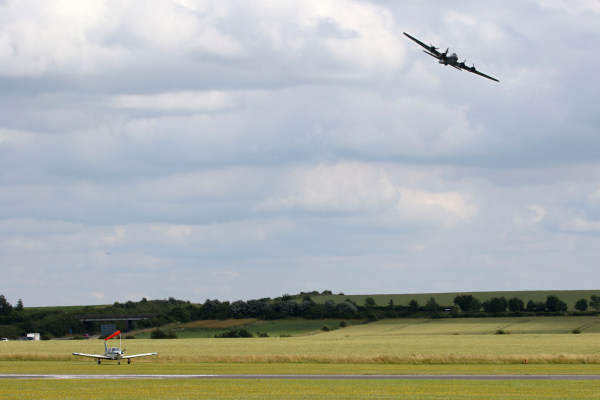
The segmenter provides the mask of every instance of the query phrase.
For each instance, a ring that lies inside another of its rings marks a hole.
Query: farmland
[[[473,319],[390,319],[367,324],[358,324],[328,332],[314,331],[310,336],[296,330],[299,320],[289,320],[291,337],[242,338],[238,339],[191,338],[170,340],[132,339],[122,341],[129,353],[159,351],[158,362],[237,362],[303,363],[422,364],[486,364],[521,363],[525,358],[534,363],[600,363],[600,317],[536,317],[520,318],[512,317]],[[101,340],[81,341],[4,342],[0,346],[0,360],[61,360],[76,360],[69,354],[73,351],[92,353],[102,350]],[[272,327],[265,323],[256,328],[268,333],[271,328],[279,333],[284,329],[281,321],[274,321]],[[319,327],[324,321],[312,321]],[[573,329],[579,329],[580,334],[573,334]]]
[[[277,320],[266,321],[258,320],[254,318],[248,318],[244,319],[212,320],[202,320],[181,324],[175,324],[165,327],[165,329],[175,331],[178,338],[212,338],[217,334],[229,331],[233,329],[245,329],[254,336],[267,335],[270,337],[275,336],[297,336],[318,333],[325,327],[328,329],[333,329],[339,326],[341,320],[337,319],[328,319],[310,320],[299,318],[289,318]],[[136,338],[144,339],[150,338],[151,330],[146,330],[134,333]],[[352,324],[359,323],[359,321],[350,321],[346,323]]]
[[[134,361],[131,365],[97,364],[92,360],[72,356],[71,352],[97,353],[103,346],[100,340],[22,342],[13,341],[0,343],[0,373],[119,374],[359,374],[600,374],[600,317],[561,317],[426,319],[391,319],[365,324],[350,321],[353,325],[325,333],[318,328],[337,321],[312,321],[313,327],[301,329],[302,321],[297,319],[267,322],[251,320],[237,321],[215,321],[180,325],[178,333],[188,331],[188,338],[166,340],[134,339],[122,340],[127,353],[158,351],[159,357]],[[180,399],[203,398],[227,399],[242,398],[253,399],[285,398],[392,398],[433,399],[462,398],[468,393],[470,399],[519,398],[526,399],[593,398],[600,389],[600,381],[450,381],[292,380],[216,380],[206,381],[182,380],[159,380],[111,381],[110,399],[173,398],[174,391]],[[107,398],[103,380],[53,381],[28,380],[24,381],[2,381],[0,397],[52,399],[87,398],[96,399]],[[202,328],[210,331],[235,327],[241,323],[248,328],[270,333],[269,338],[219,339],[203,337]],[[572,334],[573,329],[579,329],[581,334]]]

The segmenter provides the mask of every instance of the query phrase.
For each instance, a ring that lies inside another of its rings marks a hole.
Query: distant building
[[[40,333],[29,333],[26,335],[26,339],[30,341],[39,341],[40,339]]]

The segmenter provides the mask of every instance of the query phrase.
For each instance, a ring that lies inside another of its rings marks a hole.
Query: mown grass
[[[404,381],[384,380],[230,380],[215,379],[217,380],[136,380],[132,381],[116,380],[105,381],[101,380],[35,380],[3,381],[0,387],[0,398],[49,400],[54,399],[111,399],[115,400],[160,399],[197,399],[201,398],[220,399],[312,399],[316,398],[339,399],[456,399],[460,398],[479,399],[560,399],[597,398],[597,394],[600,389],[600,382],[596,381],[469,381],[447,380],[430,381],[408,380]]]
[[[320,374],[324,375],[339,374],[371,375],[378,374],[397,374],[401,375],[416,374],[450,375],[455,374],[465,375],[498,374],[538,374],[542,375],[555,374],[569,375],[600,374],[600,364],[365,364],[361,364],[301,363],[197,362],[165,362],[158,360],[136,360],[130,365],[118,365],[114,362],[105,362],[100,365],[91,360],[78,359],[70,361],[0,361],[0,373],[5,374],[150,374],[297,374]]]

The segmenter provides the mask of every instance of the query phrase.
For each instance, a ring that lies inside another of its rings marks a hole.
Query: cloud
[[[191,92],[163,93],[156,95],[124,95],[118,96],[113,100],[113,104],[119,108],[144,109],[162,111],[173,111],[184,110],[200,112],[201,111],[215,111],[220,110],[228,106],[231,101],[227,94],[219,91],[209,91],[207,92]]]
[[[428,191],[400,188],[401,198],[398,204],[398,211],[406,217],[432,219],[441,221],[445,225],[453,225],[461,221],[467,221],[475,216],[479,209],[469,201],[469,195],[453,191],[449,192],[430,192]]]
[[[282,196],[269,200],[259,207],[265,209],[294,209],[324,212],[351,212],[376,210],[382,207],[389,207],[398,197],[398,191],[386,176],[383,171],[368,165],[356,163],[342,163],[334,165],[321,165],[311,168],[294,170],[284,178],[287,193]]]
[[[235,299],[328,288],[344,292],[525,289],[586,286],[594,277],[600,212],[598,168],[597,54],[589,48],[600,35],[596,2],[528,1],[515,3],[463,1],[448,7],[428,0],[420,3],[330,0],[258,2],[246,1],[91,1],[83,2],[1,2],[0,17],[0,267],[12,284],[4,294],[31,304],[78,304],[173,296],[199,301],[209,298]],[[401,32],[451,50],[502,82],[493,82],[437,64]],[[99,286],[104,288],[103,298],[93,296]]]

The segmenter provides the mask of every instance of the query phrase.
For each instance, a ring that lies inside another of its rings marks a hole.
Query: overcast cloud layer
[[[593,0],[486,1],[420,2],[318,0],[286,1],[102,1],[2,1],[0,8],[0,291],[14,304],[21,297],[26,306],[112,303],[118,301],[174,297],[203,303],[206,298],[235,300],[327,289],[348,294],[541,289],[596,289],[600,274],[597,263],[600,246],[600,75],[600,2]],[[401,32],[456,53],[501,83],[439,65]]]

